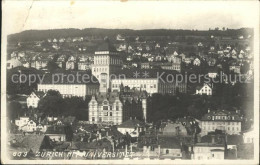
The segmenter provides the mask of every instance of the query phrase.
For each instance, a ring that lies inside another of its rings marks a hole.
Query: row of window
[[[216,122],[216,125],[223,125],[221,124],[226,125],[239,125],[239,122]],[[208,125],[206,124],[210,125],[213,124],[211,125],[215,125],[215,122],[208,121],[210,122],[207,121],[203,121],[202,124]]]
[[[107,68],[93,68],[93,72],[106,72],[107,70]]]
[[[239,131],[240,131],[239,127],[227,127],[228,132],[229,131],[233,130],[231,131],[236,131],[234,130]],[[225,128],[221,128],[223,129],[215,127],[213,126],[214,127],[208,126],[208,129],[207,130],[211,130],[215,131],[213,130],[218,129],[225,130]],[[203,130],[206,130],[206,128],[207,127],[203,127]]]

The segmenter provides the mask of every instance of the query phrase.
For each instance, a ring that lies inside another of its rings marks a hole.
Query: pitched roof
[[[38,151],[43,148],[49,147],[50,143],[48,143],[49,138],[44,135],[38,135],[32,134],[34,135],[25,135],[27,136],[19,135],[13,135],[8,139],[15,139],[16,141],[16,146],[24,149],[24,150],[28,151],[32,150],[35,154]]]
[[[136,128],[137,127],[144,126],[144,123],[140,121],[137,119],[130,119],[124,122],[120,125],[119,124],[118,128]]]

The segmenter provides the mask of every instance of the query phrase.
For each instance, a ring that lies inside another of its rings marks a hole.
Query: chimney
[[[127,157],[127,145],[125,145],[125,154]]]
[[[99,140],[102,138],[101,133],[99,133]]]
[[[208,109],[208,113],[210,113],[210,109]]]
[[[236,110],[236,113],[239,114],[240,114],[240,110]]]
[[[211,141],[213,145],[215,142],[215,136],[211,136],[211,139],[213,141]]]
[[[160,145],[158,145],[158,155],[160,158]]]
[[[106,131],[106,135],[108,138],[108,131]]]
[[[132,120],[132,117],[130,117],[130,120]]]

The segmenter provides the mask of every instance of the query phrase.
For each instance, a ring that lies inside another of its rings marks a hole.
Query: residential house
[[[235,74],[240,74],[240,72],[241,66],[239,65],[233,65],[229,66],[229,71],[232,72],[237,73]]]
[[[203,86],[197,86],[196,89],[196,94],[199,95],[204,95],[202,94],[208,95],[212,95],[212,90],[213,90],[212,86],[206,83],[205,82]]]
[[[30,108],[30,107],[33,108],[38,108],[38,104],[41,98],[43,98],[45,95],[45,93],[41,91],[33,91],[27,98],[27,107]]]
[[[35,121],[31,120],[29,120],[26,125],[22,126],[21,129],[23,132],[33,132],[37,130],[37,126]]]
[[[193,62],[193,65],[198,66],[200,66],[201,62],[202,61],[198,58],[195,58]]]
[[[67,61],[66,64],[66,70],[71,70],[75,69],[76,63],[76,57],[72,56],[70,56]]]
[[[66,56],[64,55],[60,55],[62,56],[59,56],[56,62],[57,65],[61,68],[65,68]]]
[[[29,121],[29,117],[25,116],[24,116],[20,117],[20,118],[15,120],[15,125],[18,126],[19,131],[22,127],[22,126],[26,125]]]
[[[159,136],[158,139],[158,145],[160,154],[160,158],[167,159],[181,159],[182,157],[182,149],[181,142],[175,137],[171,137]]]
[[[253,128],[250,129],[245,131],[243,131],[243,139],[244,143],[254,143],[255,135],[255,133]]]
[[[145,126],[144,122],[138,121],[140,120],[130,118],[130,119],[124,122],[117,127],[119,132],[120,132],[125,135],[126,134],[128,133],[131,137],[139,137],[139,135],[140,133],[145,131]]]
[[[6,63],[7,69],[11,69],[16,67],[24,65],[17,59],[9,59],[11,60],[7,60]]]
[[[148,62],[144,63],[141,63],[141,69],[150,69],[150,63]]]
[[[217,68],[213,67],[214,68],[209,68],[208,75],[208,77],[212,78],[216,78],[218,74],[218,72]]]

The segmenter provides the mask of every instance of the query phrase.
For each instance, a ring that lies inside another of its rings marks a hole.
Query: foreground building
[[[222,110],[218,110],[214,111],[208,110],[208,113],[203,116],[201,120],[200,126],[201,130],[201,136],[206,135],[210,132],[214,132],[216,130],[220,130],[225,133],[232,135],[233,134],[240,134],[241,130],[241,123],[243,119],[241,115],[240,114],[239,110],[233,111]]]
[[[193,154],[191,155],[191,159],[196,160],[210,160],[208,159],[224,160],[225,147],[224,144],[200,143],[198,143],[193,146]]]

